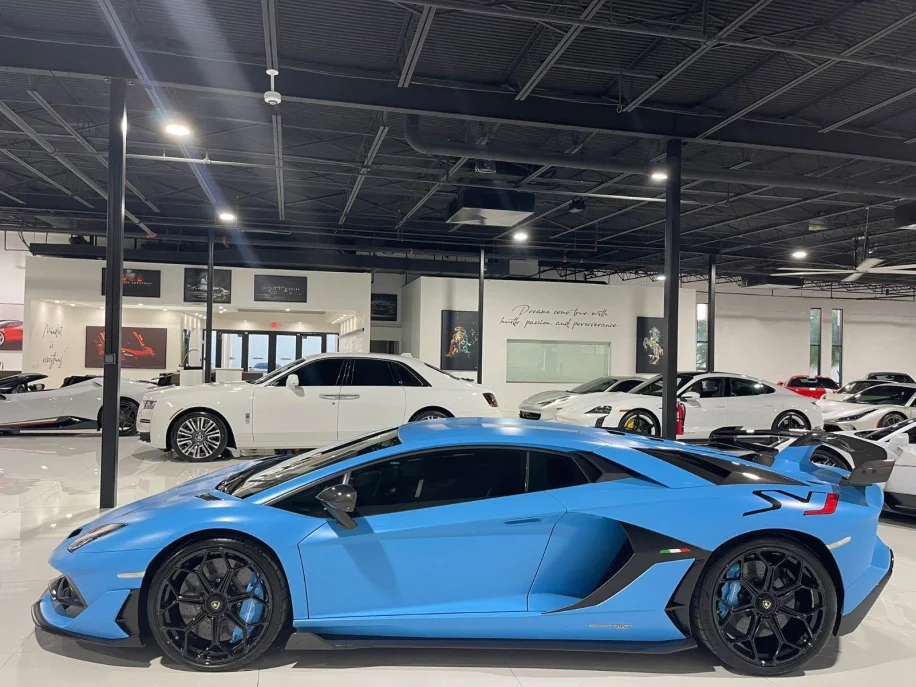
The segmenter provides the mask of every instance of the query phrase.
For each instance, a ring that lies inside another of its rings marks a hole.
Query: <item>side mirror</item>
[[[292,373],[287,376],[285,384],[287,388],[295,390],[300,387],[298,375]]]
[[[891,447],[898,448],[902,448],[910,445],[910,438],[908,434],[904,432],[905,433],[896,434],[888,438],[888,443]]]
[[[354,529],[358,526],[349,514],[355,511],[357,496],[357,492],[352,486],[343,484],[326,487],[318,494],[317,499],[342,528],[350,530]]]
[[[699,393],[695,392],[686,392],[680,395],[680,399],[684,401],[698,401],[701,397]]]

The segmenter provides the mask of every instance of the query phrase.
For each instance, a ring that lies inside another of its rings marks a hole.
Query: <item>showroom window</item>
[[[830,377],[839,384],[842,380],[842,351],[843,329],[843,310],[839,309],[832,309],[832,329],[831,366]]]
[[[610,356],[610,343],[592,343],[553,341],[521,340],[507,340],[506,382],[537,383],[556,383],[583,382],[608,375]]]
[[[810,331],[809,354],[809,374],[813,376],[821,375],[821,308],[810,308],[810,320],[809,327]]]
[[[699,371],[706,371],[708,360],[708,332],[707,328],[708,322],[708,305],[704,303],[698,303],[696,307],[696,330],[697,334],[696,345],[696,369]]]

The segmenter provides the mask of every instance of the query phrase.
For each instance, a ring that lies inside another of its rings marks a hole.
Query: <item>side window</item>
[[[338,386],[341,372],[345,359],[336,357],[313,361],[291,372],[297,375],[301,386]],[[288,375],[283,375],[274,381],[273,386],[284,386]]]
[[[318,518],[330,518],[329,514],[317,498],[318,494],[325,488],[332,485],[341,483],[343,477],[339,475],[321,481],[314,485],[289,496],[278,502],[272,504],[272,507],[302,515]]]
[[[453,449],[405,456],[363,467],[352,472],[349,482],[357,491],[357,516],[369,516],[519,494],[524,492],[526,451],[522,450],[481,448],[477,449]]]
[[[420,375],[405,365],[398,363],[388,361],[397,383],[398,381],[402,387],[418,387],[429,386],[428,382],[422,379]]]
[[[536,451],[528,451],[529,464],[528,471],[528,492],[534,492],[575,486],[587,483],[591,480],[587,477],[582,468],[573,457],[552,453]],[[595,473],[600,474],[600,470],[589,465]]]
[[[355,358],[353,361],[353,370],[349,384],[351,386],[398,386],[400,382],[397,382],[387,361],[383,360],[367,358]]]
[[[725,378],[719,378],[713,377],[699,380],[686,389],[687,392],[694,392],[699,394],[701,398],[711,398],[720,397],[725,395]]]
[[[736,378],[730,378],[730,396],[735,397],[755,396],[765,394],[774,393],[774,389],[764,384],[753,380]]]
[[[641,380],[631,379],[633,380],[624,380],[616,384],[613,389],[616,392],[628,392],[637,386],[644,382]]]
[[[818,379],[818,388],[824,388],[833,390],[837,389],[839,385],[832,379],[828,377],[822,377]]]

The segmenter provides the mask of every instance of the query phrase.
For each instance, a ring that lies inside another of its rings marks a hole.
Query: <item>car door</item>
[[[686,407],[685,430],[685,437],[706,437],[711,431],[729,425],[728,412],[727,383],[726,377],[710,376],[697,379],[680,393],[691,392],[699,394],[699,399],[682,401]]]
[[[729,425],[758,429],[767,429],[771,427],[776,417],[783,409],[774,388],[758,380],[743,378],[729,378]]]
[[[526,492],[527,451],[513,447],[467,447],[440,449],[400,455],[358,468],[346,477],[358,494],[353,518],[357,528],[346,531],[331,520],[308,536],[300,545],[311,618],[527,611],[527,598],[553,528],[567,510],[548,491]]]
[[[404,417],[406,403],[405,390],[391,368],[387,360],[365,357],[348,358],[348,368],[341,391],[337,424],[338,438],[346,439],[377,430],[402,425],[408,418]]]
[[[68,388],[16,393],[7,393],[0,394],[0,425],[23,423],[35,423],[41,426],[53,427],[58,423],[58,419],[70,416],[70,390]],[[98,405],[91,417],[81,419],[97,421]]]
[[[337,424],[342,375],[345,359],[334,356],[310,361],[273,381],[270,385],[256,385],[253,392],[252,411],[253,436],[256,445],[274,448],[304,448],[320,446],[337,440]],[[287,387],[287,378],[291,375],[297,376],[299,386],[294,388]]]

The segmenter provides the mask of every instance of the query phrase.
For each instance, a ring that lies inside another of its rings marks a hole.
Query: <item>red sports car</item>
[[[155,350],[151,347],[145,344],[141,335],[137,331],[133,331],[122,337],[121,356],[122,364],[130,359],[141,357],[151,357],[155,355]],[[97,353],[100,357],[104,357],[104,346],[105,336],[104,332],[100,332],[96,340]]]
[[[835,391],[839,388],[839,384],[829,377],[821,376],[814,376],[798,375],[792,377],[786,382],[779,382],[778,384],[794,392],[807,397],[818,399],[822,398],[828,392]]]
[[[18,320],[0,320],[0,349],[15,350],[22,350],[23,332],[23,322]]]

